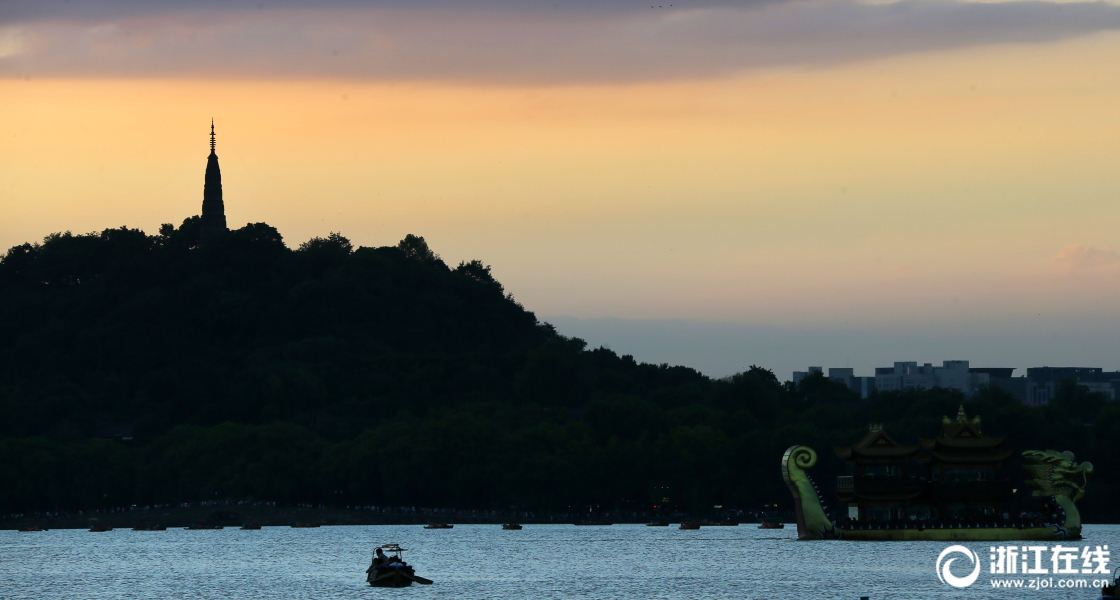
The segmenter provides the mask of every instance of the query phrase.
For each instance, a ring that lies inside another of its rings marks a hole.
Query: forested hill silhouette
[[[956,414],[959,403],[984,418],[986,433],[1007,436],[1011,447],[1071,450],[1097,467],[1082,505],[1087,521],[1115,518],[1120,407],[1082,388],[1067,385],[1049,407],[1030,408],[992,388],[967,401],[953,390],[881,394],[864,403],[844,386],[813,376],[794,386],[757,367],[718,381],[689,368],[647,364],[561,335],[515,301],[480,260],[449,267],[418,237],[410,235],[394,246],[356,248],[338,233],[288,248],[276,228],[252,223],[200,245],[200,219],[193,216],[177,228],[165,224],[156,236],[125,227],[84,235],[60,234],[9,249],[0,262],[0,516],[5,514],[222,500],[259,500],[282,504],[377,505],[577,511],[619,509],[650,512],[657,505],[702,516],[715,507],[792,509],[778,466],[783,450],[804,443],[823,452],[818,474],[826,489],[839,464],[822,451],[860,439],[869,422],[881,423],[905,444],[938,433],[942,415]]]
[[[165,224],[155,237],[127,227],[89,235],[53,234],[41,244],[12,247],[0,264],[5,340],[0,366],[18,402],[4,406],[13,417],[0,424],[6,435],[43,435],[63,419],[86,435],[95,435],[103,421],[134,424],[135,437],[147,440],[179,424],[266,423],[281,419],[317,425],[335,435],[350,436],[401,408],[415,411],[482,398],[514,397],[527,386],[539,385],[530,374],[518,379],[526,354],[557,335],[504,292],[481,261],[465,262],[451,270],[419,237],[409,235],[396,246],[354,249],[348,239],[333,233],[288,250],[276,229],[262,223],[250,224],[200,248],[197,216],[177,228]]]

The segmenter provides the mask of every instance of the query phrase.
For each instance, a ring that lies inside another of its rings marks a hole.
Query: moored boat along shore
[[[94,526],[118,529],[159,530],[170,528],[214,528],[255,529],[261,526],[310,527],[325,525],[412,525],[425,526],[433,523],[502,525],[512,523],[524,525],[547,524],[643,524],[655,521],[678,523],[689,521],[717,524],[756,521],[757,517],[749,510],[735,516],[723,515],[707,520],[681,514],[658,515],[637,511],[614,511],[599,513],[589,519],[587,513],[574,513],[530,511],[501,511],[434,509],[414,507],[351,507],[275,506],[269,503],[209,502],[202,505],[117,508],[113,510],[6,515],[0,516],[0,530],[18,530],[23,528],[58,529],[89,529]],[[781,520],[794,522],[792,513]]]

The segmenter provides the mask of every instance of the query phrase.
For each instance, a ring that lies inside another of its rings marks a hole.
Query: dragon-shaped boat
[[[924,440],[921,444],[932,450],[923,457],[914,455],[917,447],[900,446],[874,426],[860,444],[836,453],[867,472],[872,467],[887,470],[879,475],[854,475],[838,478],[838,497],[848,502],[849,512],[843,516],[829,511],[808,471],[818,462],[817,452],[807,446],[791,446],[782,457],[782,475],[793,496],[799,540],[826,539],[896,541],[938,540],[942,541],[1081,540],[1082,523],[1075,502],[1083,497],[1086,478],[1093,468],[1090,462],[1077,463],[1073,452],[1033,451],[1022,452],[1032,496],[1043,500],[1045,516],[1013,517],[998,508],[1011,500],[1010,482],[960,481],[945,478],[945,472],[977,473],[977,448],[994,447],[992,443],[979,430],[979,419],[967,420],[962,409],[955,423],[945,418],[946,434],[934,441]],[[960,502],[961,493],[976,493],[985,488],[995,508],[958,514],[944,514],[960,504],[939,512],[937,503],[944,509],[947,502]],[[940,468],[940,478],[910,477],[896,471],[906,458],[916,462],[932,462]],[[973,453],[952,455],[944,438],[949,435],[965,440],[960,445]],[[998,460],[1010,455],[1010,451],[990,451]]]

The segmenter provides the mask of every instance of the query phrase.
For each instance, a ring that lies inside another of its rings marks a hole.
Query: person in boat
[[[379,566],[383,566],[388,564],[388,560],[383,551],[379,546],[375,552],[371,565],[366,572],[369,573]]]

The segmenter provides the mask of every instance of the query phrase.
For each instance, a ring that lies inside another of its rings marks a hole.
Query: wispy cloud
[[[1116,270],[1120,265],[1120,252],[1107,248],[1102,248],[1080,245],[1070,245],[1062,248],[1052,260],[1059,266],[1068,271],[1098,271],[1103,269]]]
[[[0,57],[0,76],[285,77],[335,77],[396,80],[456,80],[527,83],[597,83],[718,77],[753,68],[781,65],[828,65],[891,55],[1000,43],[1040,43],[1120,28],[1120,7],[1100,2],[1059,3],[1032,1],[978,3],[937,0],[908,0],[884,5],[850,1],[734,2],[715,0],[654,5],[614,0],[604,3],[483,0],[468,5],[444,0],[424,3],[336,1],[314,10],[296,2],[217,2],[84,2],[73,0],[72,5],[16,2],[0,13],[8,38],[21,40]]]
[[[15,56],[24,52],[21,30],[15,27],[0,27],[0,59],[11,56]]]
[[[500,14],[532,14],[556,18],[601,18],[608,15],[670,9],[741,8],[790,0],[675,0],[664,3],[640,0],[65,0],[45,2],[41,0],[6,0],[0,7],[0,22],[58,19],[77,20],[112,20],[139,16],[143,17],[205,10],[274,12],[306,9],[321,10],[405,10],[431,13],[446,11]]]

